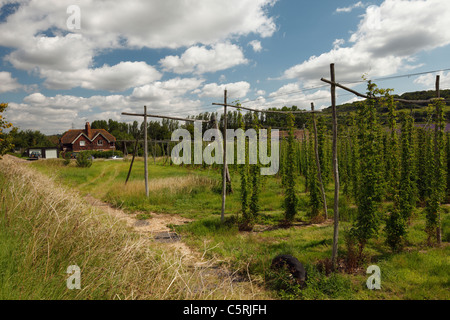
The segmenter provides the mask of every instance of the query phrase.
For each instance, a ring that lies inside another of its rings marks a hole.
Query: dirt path
[[[150,213],[151,218],[146,220],[140,220],[137,218],[138,214],[127,213],[120,209],[113,207],[107,203],[100,201],[89,194],[84,198],[90,205],[106,212],[123,221],[136,232],[144,235],[152,239],[161,239],[161,242],[170,248],[175,250],[182,254],[183,259],[190,264],[196,266],[200,266],[205,263],[201,258],[200,253],[196,252],[184,243],[178,238],[176,236],[169,227],[169,225],[182,225],[191,222],[191,220],[174,215]]]

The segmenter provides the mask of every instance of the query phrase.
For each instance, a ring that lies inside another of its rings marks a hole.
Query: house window
[[[83,147],[86,145],[86,142],[82,140],[81,142],[80,140],[80,146]]]
[[[103,146],[103,140],[98,140],[97,144],[100,146]]]

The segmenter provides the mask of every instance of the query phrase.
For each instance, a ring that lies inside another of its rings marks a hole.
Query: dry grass
[[[151,179],[149,183],[149,192],[155,192],[162,191],[170,193],[176,193],[180,191],[189,191],[197,187],[204,186],[209,187],[214,185],[215,183],[212,179],[195,175],[187,175],[189,176],[175,177],[163,178]],[[145,194],[145,182],[141,180],[137,181],[132,181],[128,182],[126,186],[118,185],[117,188],[120,188],[120,193],[124,195],[128,194],[132,195],[141,194]],[[112,190],[114,193],[114,186]]]
[[[116,218],[87,204],[77,193],[58,185],[51,179],[23,165],[5,159],[0,161],[0,186],[1,190],[0,239],[4,237],[11,240],[8,244],[0,245],[0,299],[195,299],[255,299],[268,298],[258,288],[250,283],[238,283],[234,281],[234,273],[215,272],[212,267],[213,261],[204,261],[204,267],[194,267],[185,263],[183,256],[163,246],[157,244],[148,238],[134,233]],[[158,183],[151,183],[159,188],[172,190],[209,182],[197,177],[161,179]],[[66,289],[67,269],[71,265],[78,265],[81,269],[81,290],[70,290]],[[130,183],[127,187],[130,192],[142,186],[137,183]]]

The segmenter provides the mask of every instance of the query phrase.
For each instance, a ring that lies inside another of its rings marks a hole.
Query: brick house
[[[116,138],[105,130],[103,129],[91,129],[89,122],[86,122],[85,129],[69,130],[63,135],[60,140],[61,150],[63,151],[76,152],[92,150],[101,151],[106,151],[115,150],[115,146]]]

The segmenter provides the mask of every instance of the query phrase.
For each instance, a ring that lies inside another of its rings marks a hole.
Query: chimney
[[[90,139],[91,137],[91,130],[90,123],[88,122],[86,122],[85,129],[86,134]]]

